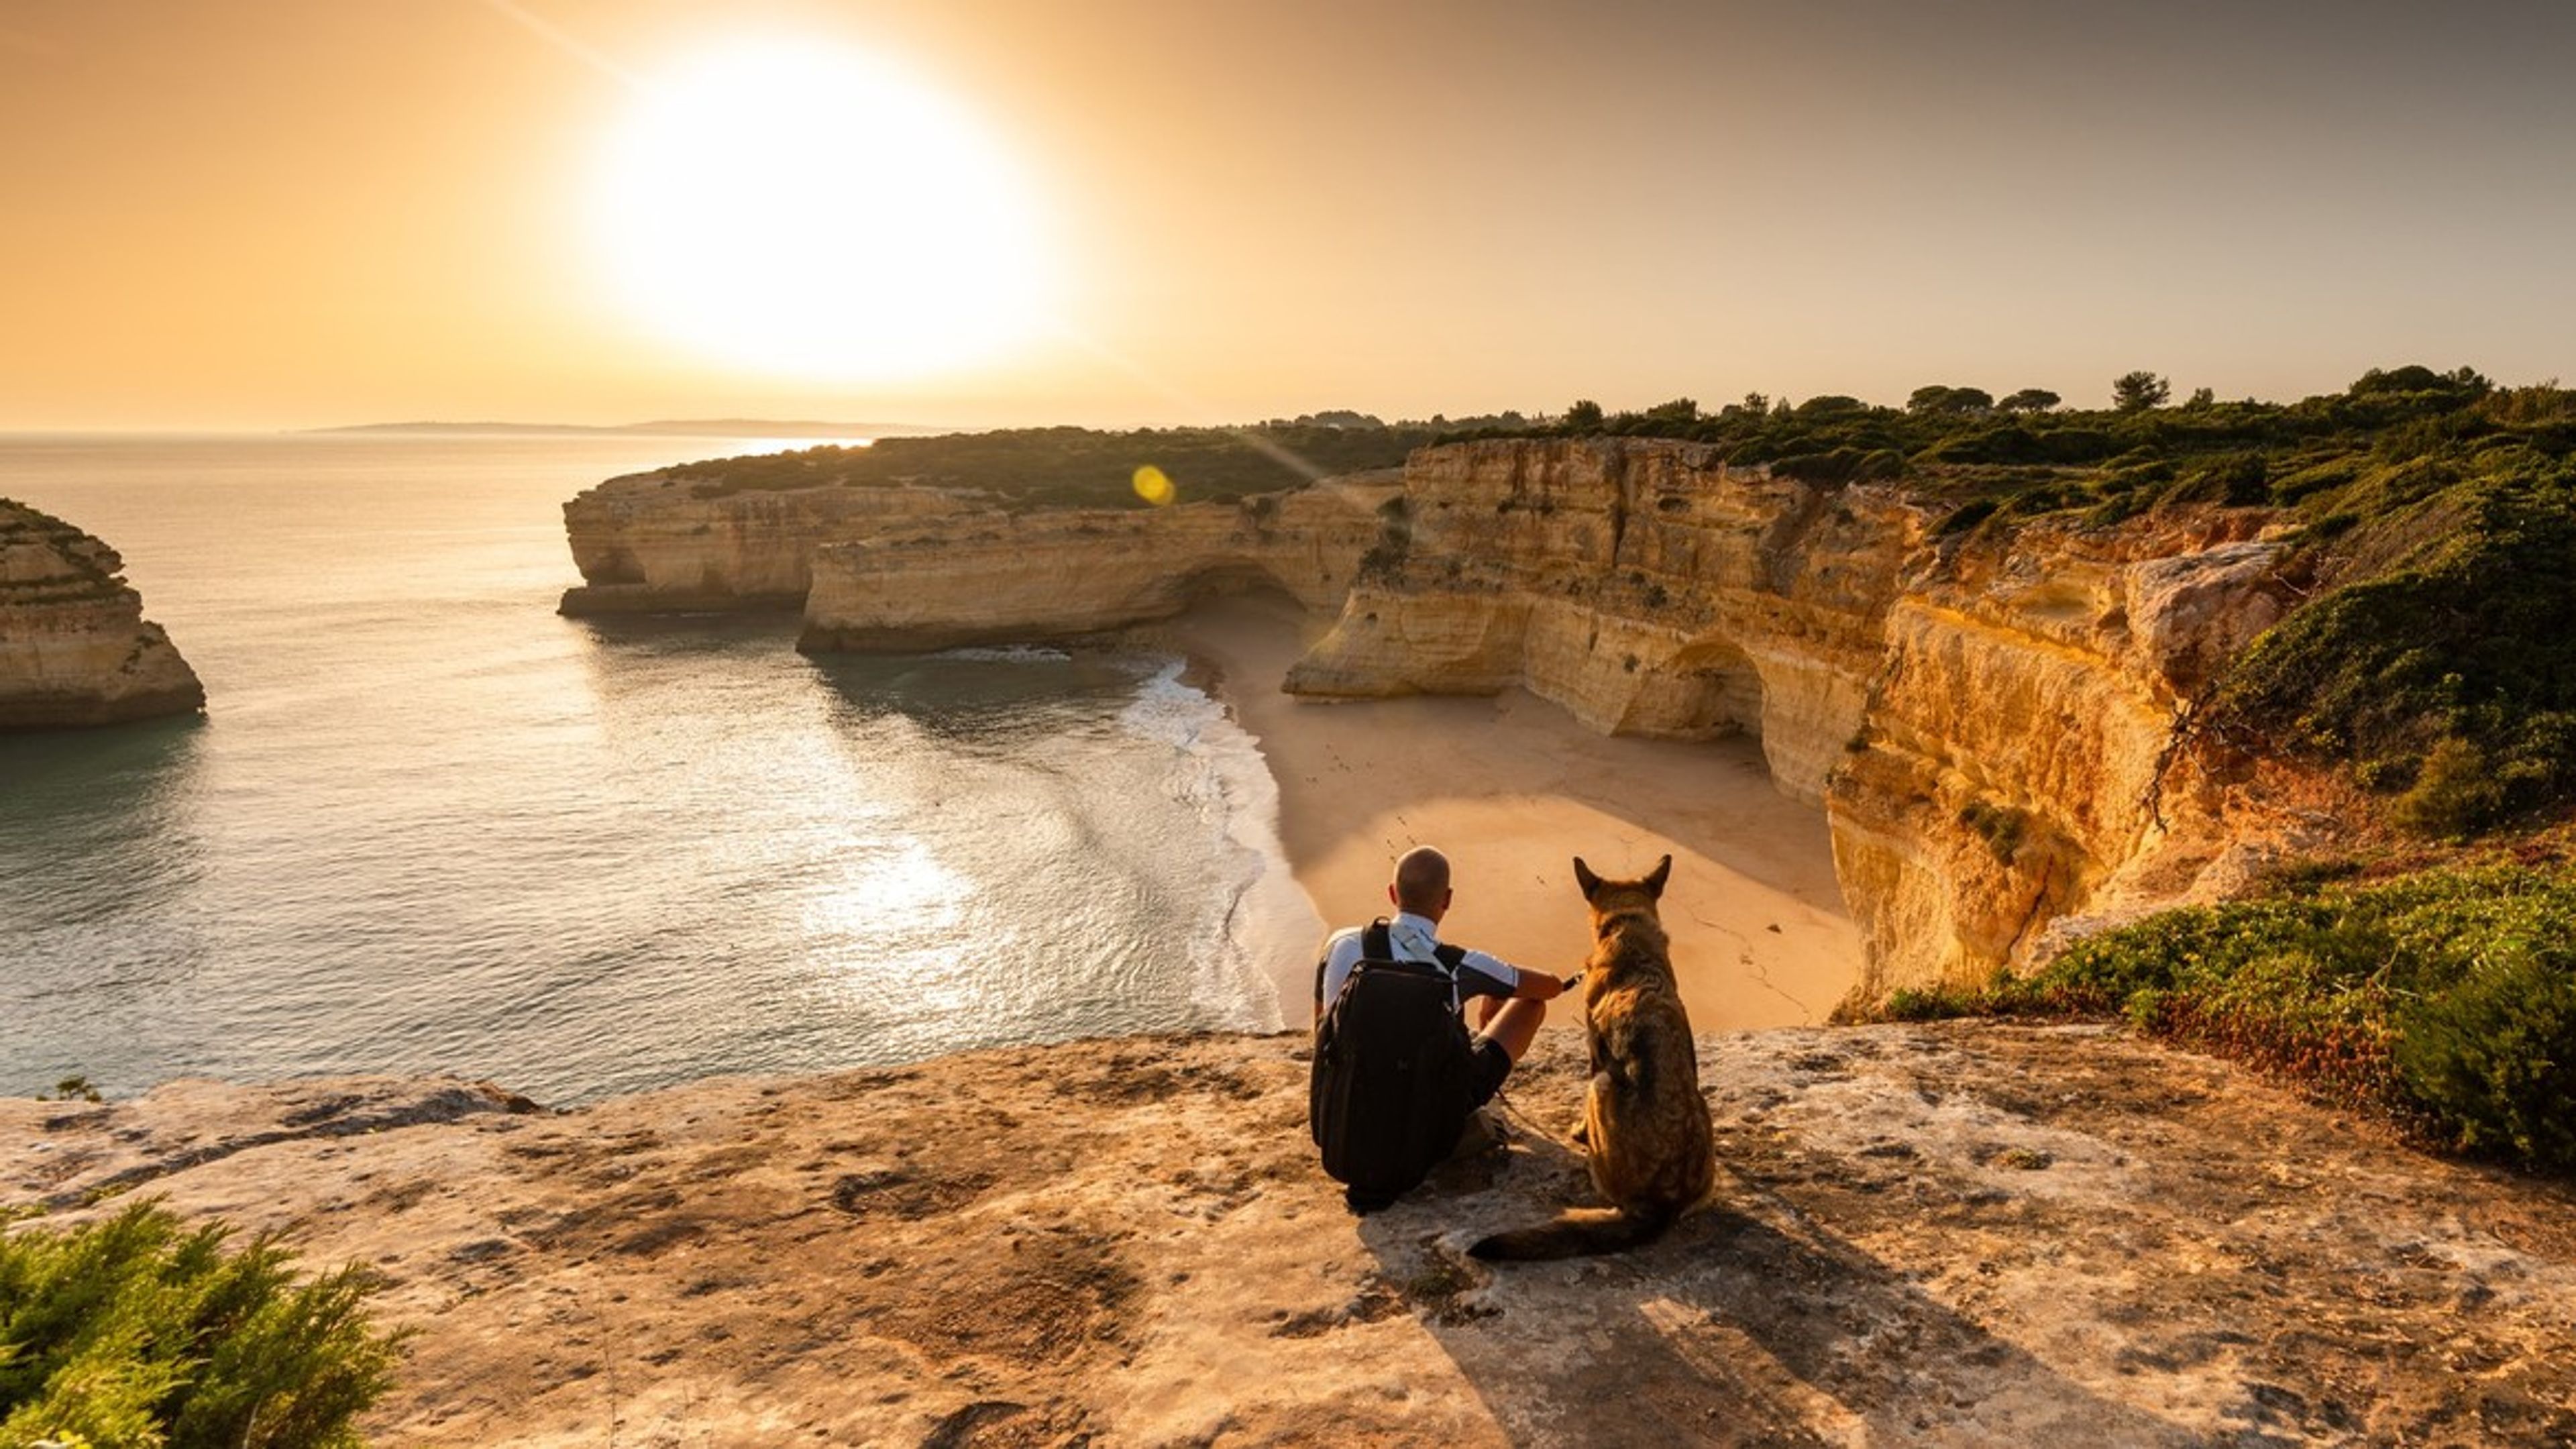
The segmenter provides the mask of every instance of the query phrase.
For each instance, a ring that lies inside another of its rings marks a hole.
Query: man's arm
[[[1566,984],[1564,980],[1546,973],[1514,966],[1486,953],[1470,949],[1465,953],[1462,968],[1495,984],[1493,989],[1477,993],[1531,1000],[1549,1000],[1562,993]]]
[[[1566,989],[1567,980],[1542,972],[1520,969],[1518,985],[1513,994],[1515,999],[1546,1000],[1555,998]]]

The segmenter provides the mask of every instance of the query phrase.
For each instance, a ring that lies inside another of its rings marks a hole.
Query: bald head
[[[1390,893],[1399,910],[1436,920],[1445,910],[1450,898],[1450,866],[1445,856],[1432,847],[1420,846],[1409,851],[1397,860]]]

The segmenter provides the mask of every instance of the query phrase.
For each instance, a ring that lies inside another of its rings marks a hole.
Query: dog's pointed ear
[[[1581,857],[1574,857],[1573,864],[1576,880],[1586,900],[1591,899],[1601,883],[1600,879],[1586,864]]]
[[[1656,868],[1643,879],[1642,883],[1651,897],[1659,899],[1669,878],[1672,862],[1672,857],[1668,854],[1662,857]]]

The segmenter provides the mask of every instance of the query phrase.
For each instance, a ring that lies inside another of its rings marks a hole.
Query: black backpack
[[[1438,965],[1395,959],[1384,919],[1379,919],[1363,935],[1363,956],[1316,1024],[1310,1084],[1310,1127],[1328,1175],[1348,1185],[1347,1202],[1357,1212],[1384,1206],[1419,1183],[1452,1151],[1474,1106],[1472,1045],[1459,1011],[1458,969],[1465,953],[1454,945],[1437,947]],[[1325,963],[1318,963],[1317,996],[1320,1002]]]

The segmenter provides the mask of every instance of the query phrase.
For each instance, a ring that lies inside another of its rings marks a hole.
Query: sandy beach
[[[1205,608],[1169,626],[1174,642],[1216,671],[1215,690],[1259,743],[1279,787],[1280,836],[1294,874],[1322,921],[1345,926],[1388,911],[1385,886],[1393,859],[1417,844],[1434,844],[1452,858],[1457,896],[1442,936],[1533,968],[1565,975],[1579,966],[1591,942],[1571,862],[1578,855],[1603,876],[1641,874],[1666,852],[1675,860],[1663,912],[1690,1020],[1701,1031],[1820,1024],[1857,979],[1860,942],[1840,903],[1823,814],[1778,792],[1752,739],[1692,743],[1598,736],[1552,704],[1517,690],[1494,698],[1417,698],[1340,702],[1299,699],[1279,691],[1287,668],[1327,623],[1243,602]],[[1276,983],[1291,1026],[1306,1021],[1310,965]],[[1550,1016],[1550,1028],[1579,1018],[1562,1011]]]

